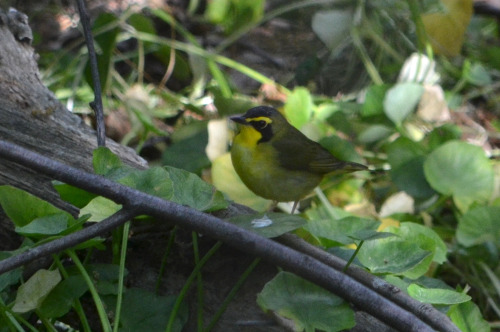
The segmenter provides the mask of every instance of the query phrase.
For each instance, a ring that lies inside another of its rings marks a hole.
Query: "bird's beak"
[[[229,118],[231,119],[229,120],[231,120],[237,123],[245,125],[248,125],[248,122],[246,122],[246,118],[242,116],[233,116]]]

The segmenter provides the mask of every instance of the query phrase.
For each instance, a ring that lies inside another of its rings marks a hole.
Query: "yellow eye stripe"
[[[249,123],[252,122],[263,121],[267,123],[268,124],[272,123],[272,120],[268,117],[256,117],[252,118],[248,118],[244,120]]]

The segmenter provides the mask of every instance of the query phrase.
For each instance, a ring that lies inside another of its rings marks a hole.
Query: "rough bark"
[[[37,64],[37,55],[31,45],[32,36],[27,16],[17,11],[11,10],[7,13],[0,10],[0,139],[14,143],[65,163],[88,171],[92,171],[92,151],[97,147],[95,131],[83,123],[79,117],[67,110],[43,84]],[[78,213],[76,208],[62,201],[51,185],[51,180],[20,166],[0,159],[0,185],[8,184],[18,187],[46,200],[74,214]],[[147,168],[147,163],[130,149],[108,139],[108,147],[126,163],[139,168]],[[8,248],[14,237],[8,230],[12,227],[4,219],[0,223],[0,243],[2,248]]]

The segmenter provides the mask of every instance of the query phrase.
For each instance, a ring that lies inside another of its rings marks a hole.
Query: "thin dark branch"
[[[416,316],[349,276],[334,269],[312,257],[270,240],[202,212],[164,200],[116,183],[96,175],[87,173],[60,163],[10,143],[0,141],[0,157],[15,162],[61,181],[103,196],[122,204],[128,209],[169,221],[221,241],[247,253],[261,257],[266,260],[313,282],[352,303],[357,307],[395,328],[402,331],[434,331],[431,327]],[[459,331],[449,328],[442,331]],[[441,319],[448,319],[444,314]]]
[[[101,85],[99,76],[97,58],[94,46],[94,42],[91,30],[89,17],[85,5],[84,0],[76,0],[79,12],[85,38],[88,50],[90,66],[94,89],[94,101],[90,103],[91,108],[94,110],[96,118],[97,128],[97,136],[98,146],[106,146],[105,139],[106,139],[105,132],[103,109]]]
[[[98,223],[96,223],[86,228],[53,241],[30,249],[23,253],[0,261],[0,274],[16,268],[39,258],[55,253],[59,252],[65,249],[73,247],[88,240],[108,232],[123,224],[138,214],[131,210],[122,210]]]

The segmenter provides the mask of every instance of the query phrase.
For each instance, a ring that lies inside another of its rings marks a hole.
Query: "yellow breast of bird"
[[[294,201],[299,200],[308,194],[318,185],[323,176],[304,171],[290,170],[282,167],[278,161],[277,152],[272,146],[270,142],[264,142],[258,143],[261,137],[260,133],[252,128],[247,127],[243,127],[240,132],[235,138],[231,151],[232,162],[236,171],[246,186],[259,196],[276,201]]]

